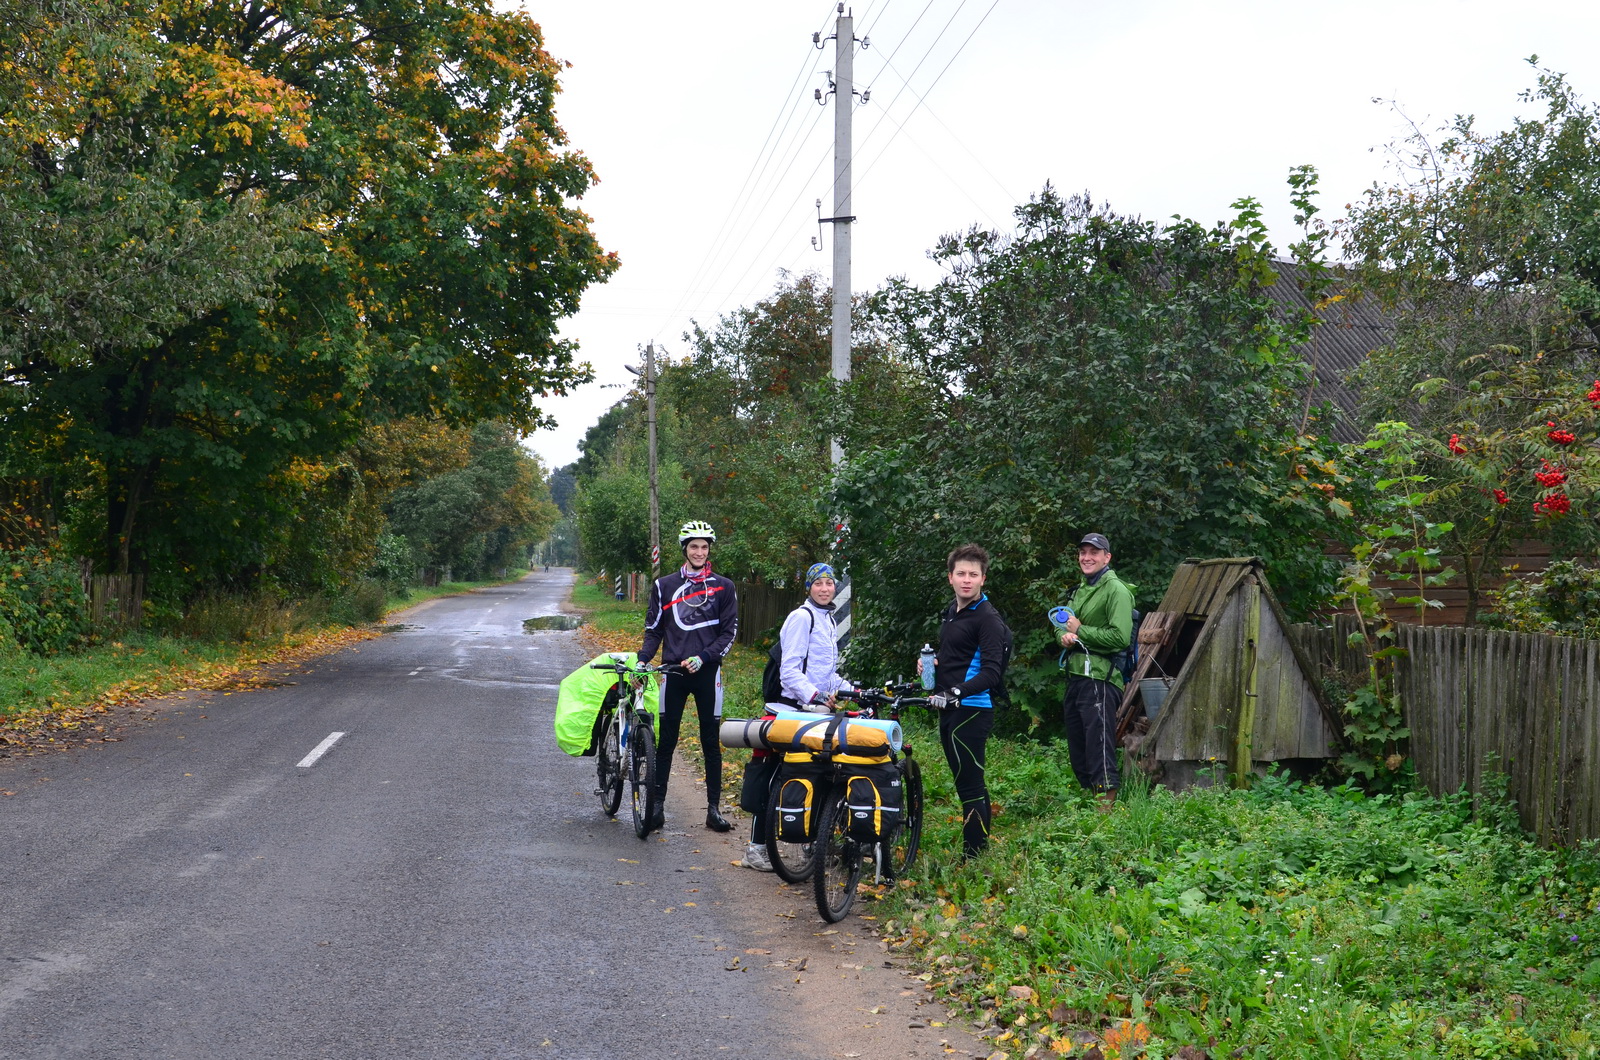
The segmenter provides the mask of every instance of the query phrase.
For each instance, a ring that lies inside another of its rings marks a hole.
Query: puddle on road
[[[582,616],[558,614],[541,616],[524,620],[523,627],[525,632],[530,633],[549,630],[573,630],[579,628],[583,622]]]

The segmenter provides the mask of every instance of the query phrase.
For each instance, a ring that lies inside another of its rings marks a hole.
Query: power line
[[[910,88],[908,80],[886,60],[884,65],[904,82],[917,100],[918,106],[926,110],[944,131],[955,145],[961,148],[1007,198],[1010,201],[1016,201],[1016,197],[987,166],[979,155],[973,151],[957,133],[927,104],[925,95],[918,94],[914,88]],[[905,123],[897,123],[885,110],[884,117],[896,125],[897,135],[904,130]],[[930,153],[924,150],[925,154],[938,166],[937,158]],[[905,119],[909,121],[910,115]]]
[[[998,4],[1000,0],[993,0],[990,6],[929,86],[927,92],[917,97],[917,103],[906,117],[907,122],[922,106],[926,98],[933,90],[954,62],[964,50]],[[895,132],[869,163],[859,179],[863,179],[884,155],[903,127],[903,123],[896,127]],[[909,79],[904,83],[909,89]],[[887,118],[887,107],[884,114]]]
[[[808,54],[785,95],[789,101],[780,107],[735,199],[734,206],[725,214],[723,222],[686,286],[684,295],[661,326],[665,328],[683,308],[691,293],[720,248],[728,232],[741,218],[745,209],[754,198],[754,193],[746,194],[758,182],[777,153],[776,148],[770,155],[767,150],[776,135],[780,140],[798,108],[799,97],[797,90],[807,76],[815,72],[820,54]],[[825,15],[818,31],[825,30],[834,5],[829,3],[829,15]]]

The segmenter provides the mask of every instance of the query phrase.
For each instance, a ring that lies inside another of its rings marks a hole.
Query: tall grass
[[[928,822],[916,878],[873,907],[893,945],[931,963],[938,989],[985,1027],[1010,1054],[1075,1050],[1073,1034],[1093,1033],[1104,1056],[1172,1056],[1182,1045],[1204,1049],[1211,1057],[1595,1057],[1600,1039],[1600,861],[1590,852],[1543,851],[1518,831],[1502,803],[1418,795],[1369,797],[1350,787],[1323,789],[1271,776],[1246,792],[1217,787],[1176,794],[1131,779],[1116,810],[1103,815],[1073,781],[1063,746],[1008,740],[990,744],[990,785],[999,811],[991,850],[972,864],[961,864],[957,803],[931,725],[911,721],[929,782]]]

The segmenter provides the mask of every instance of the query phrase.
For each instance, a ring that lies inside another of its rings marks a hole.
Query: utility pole
[[[833,37],[836,47],[835,68],[830,88],[834,96],[835,138],[833,216],[818,221],[833,223],[831,376],[839,385],[849,382],[852,376],[851,295],[851,226],[856,219],[852,212],[852,118],[856,92],[853,83],[853,54],[856,41],[853,31],[853,17],[842,2],[837,5],[838,16]],[[851,586],[847,575],[841,570],[834,614],[841,650],[848,644],[851,628]],[[831,461],[836,470],[843,458],[841,441],[836,437],[830,441]],[[820,32],[813,35],[813,43],[821,49]],[[825,102],[821,88],[814,94],[819,103]],[[842,523],[835,523],[835,534],[842,534]],[[861,93],[862,103],[868,100],[870,91]],[[863,49],[870,43],[862,41]]]
[[[646,346],[643,378],[647,403],[647,419],[651,558],[652,580],[659,577],[660,555],[659,496],[657,450],[654,352],[652,342]],[[631,365],[625,365],[626,370],[635,375],[641,375],[639,369]]]
[[[645,380],[647,403],[648,449],[650,508],[650,530],[652,581],[659,577],[660,567],[660,539],[655,380],[653,341],[646,347],[645,370]]]
[[[833,224],[831,374],[835,382],[846,383],[851,379],[851,226],[855,219],[852,213],[852,121],[855,91],[853,85],[853,15],[845,13],[845,5],[839,2],[835,33],[836,57],[831,88],[834,98],[834,149],[833,216],[824,220]],[[838,439],[831,440],[831,460],[836,467],[842,460],[842,448]],[[814,40],[820,48],[821,43],[814,34]]]

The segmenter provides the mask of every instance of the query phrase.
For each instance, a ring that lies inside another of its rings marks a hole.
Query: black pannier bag
[[[903,820],[904,806],[903,775],[899,763],[887,762],[879,764],[852,765],[846,775],[846,801],[850,817],[849,830],[851,837],[861,842],[874,842],[888,837]]]
[[[785,761],[780,774],[775,817],[775,832],[780,841],[791,843],[808,843],[816,838],[818,819],[825,804],[832,771],[830,765],[808,761]]]

